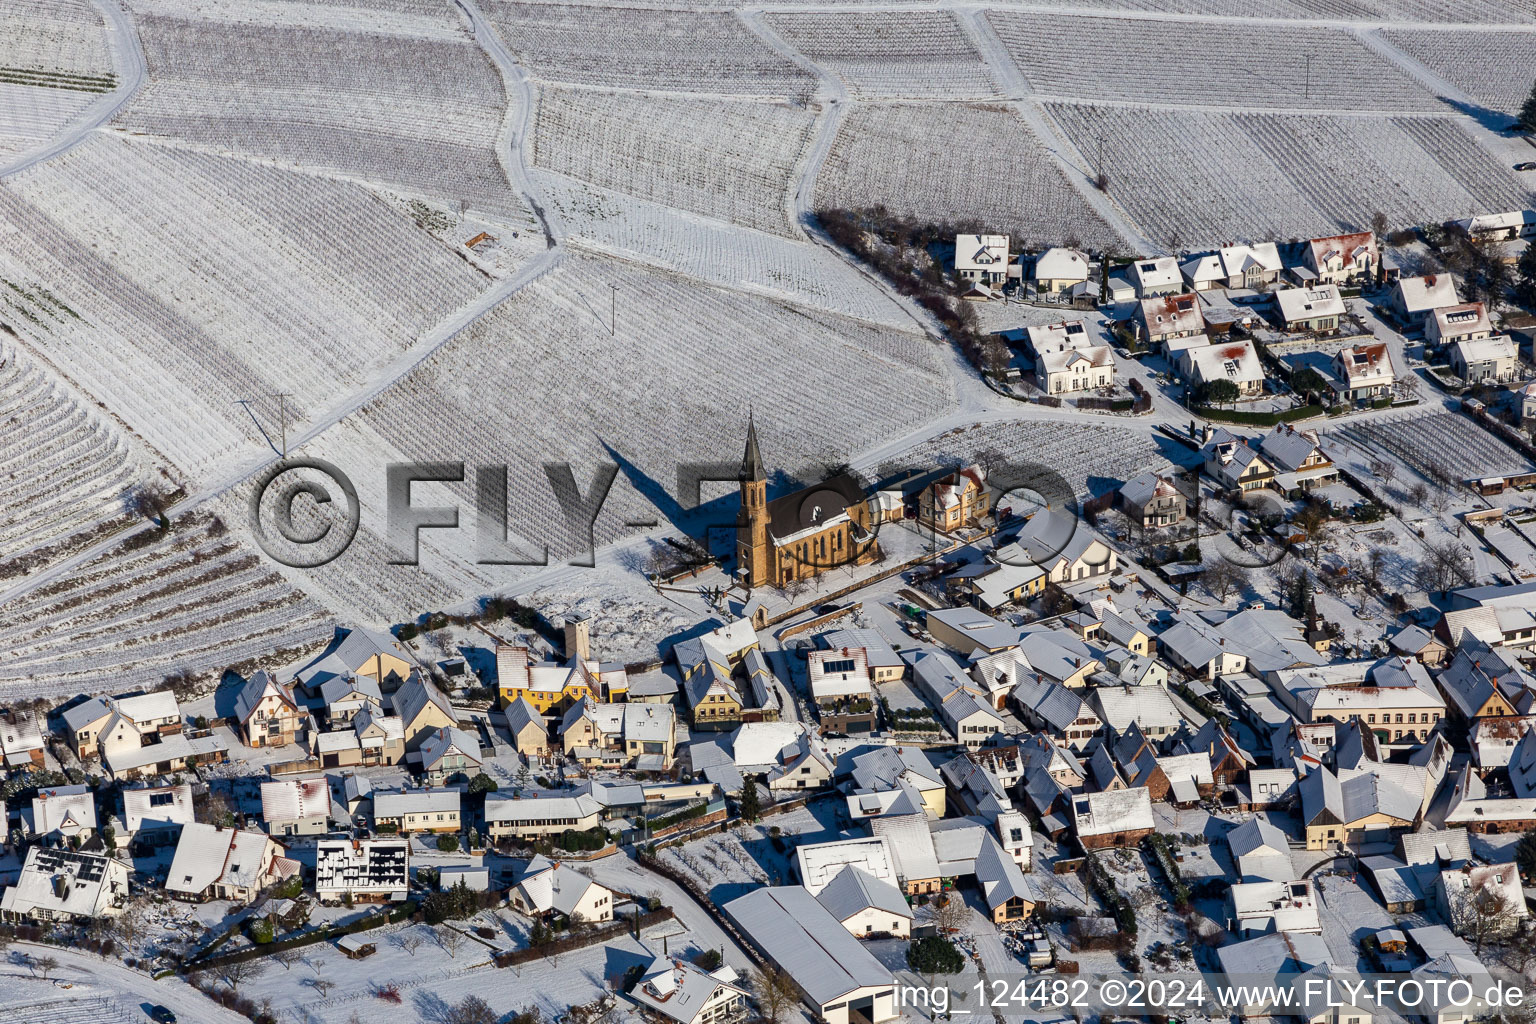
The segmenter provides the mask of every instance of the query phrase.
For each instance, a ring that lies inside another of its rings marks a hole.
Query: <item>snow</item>
[[[1018,247],[1074,240],[1095,247],[1115,241],[1116,236],[1065,177],[1042,141],[1024,120],[1008,108],[993,105],[903,103],[856,107],[849,111],[816,185],[816,202],[821,206],[857,208],[881,205],[923,221],[979,218],[991,230],[1008,233]]]
[[[1392,47],[1453,83],[1492,110],[1511,115],[1516,114],[1529,93],[1525,85],[1532,49],[1536,47],[1536,39],[1532,33],[1503,29],[1497,31],[1475,30],[1401,30],[1387,30],[1383,36]]]
[[[0,50],[7,66],[45,72],[61,72],[86,75],[100,75],[110,72],[110,58],[104,41],[102,16],[88,0],[12,0],[7,6],[6,17],[0,24]],[[6,119],[0,118],[0,123],[11,123]]]
[[[856,95],[875,97],[917,97],[951,99],[995,96],[999,90],[985,62],[966,37],[955,13],[939,11],[871,11],[851,20],[844,12],[782,12],[766,17],[768,26],[805,56],[844,81]]]
[[[808,111],[783,102],[756,102],[547,88],[541,91],[531,157],[537,166],[655,202],[778,234],[791,234],[785,200],[794,166],[809,138],[814,118]]]

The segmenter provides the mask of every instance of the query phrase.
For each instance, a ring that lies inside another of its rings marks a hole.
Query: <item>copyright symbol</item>
[[[276,562],[294,568],[315,568],[326,564],[345,552],[359,529],[360,506],[355,488],[345,473],[328,461],[311,458],[287,458],[268,467],[257,479],[250,503],[251,530],[260,548]],[[338,488],[345,500],[344,510],[333,499],[331,487]],[[276,532],[276,537],[266,529],[269,522]]]
[[[1107,1007],[1118,1007],[1124,1003],[1129,993],[1125,982],[1114,979],[1110,979],[1105,981],[1100,990],[1100,1000]]]

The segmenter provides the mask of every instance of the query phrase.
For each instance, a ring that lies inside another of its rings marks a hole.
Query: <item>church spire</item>
[[[766,474],[759,450],[758,442],[752,413],[749,408],[749,422],[744,455],[738,477],[743,481],[766,481]]]

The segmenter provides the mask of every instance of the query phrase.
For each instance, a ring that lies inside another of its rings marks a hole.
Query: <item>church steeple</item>
[[[748,481],[755,482],[766,481],[766,473],[759,449],[753,416],[749,409],[749,421],[744,455],[739,473],[739,479],[744,482]]]

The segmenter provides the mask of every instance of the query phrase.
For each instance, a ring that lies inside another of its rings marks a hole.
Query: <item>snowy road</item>
[[[61,947],[17,941],[11,949],[37,957],[50,956],[59,962],[59,968],[51,973],[51,978],[77,987],[62,991],[40,978],[35,984],[41,998],[51,995],[55,1000],[71,996],[98,995],[115,999],[132,1009],[142,1004],[166,1006],[176,1013],[179,1020],[201,1024],[248,1024],[245,1017],[220,1006],[177,976],[155,981],[143,972],[127,968],[121,962]],[[27,970],[6,966],[5,989],[29,987],[31,976]]]
[[[133,23],[116,0],[91,0],[103,17],[107,45],[112,57],[113,70],[117,78],[116,88],[98,98],[61,134],[39,148],[16,155],[8,164],[0,164],[0,178],[18,173],[51,159],[76,145],[90,133],[110,121],[123,107],[142,85],[146,74],[146,64]]]

